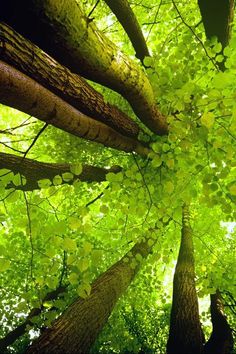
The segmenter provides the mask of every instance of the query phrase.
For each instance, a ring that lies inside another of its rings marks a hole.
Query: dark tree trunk
[[[39,84],[24,74],[5,63],[0,61],[0,102],[6,105],[10,106],[35,117],[45,122],[74,135],[93,141],[98,142],[106,146],[127,152],[135,151],[142,155],[147,156],[149,150],[138,141],[122,135],[117,132],[103,123],[95,120],[85,115]]]
[[[56,320],[54,324],[39,337],[26,352],[26,354],[84,354],[89,353],[91,347],[100,332],[107,321],[112,311],[118,300],[126,290],[136,274],[140,266],[140,262],[136,259],[136,255],[140,255],[145,259],[152,249],[153,239],[151,243],[146,240],[135,245],[125,256],[106,271],[93,283],[91,293],[87,298],[83,299],[79,298]]]
[[[1,7],[0,19],[10,25],[21,34],[32,41],[61,63],[74,72],[79,74],[91,80],[106,86],[120,93],[129,102],[135,113],[144,124],[155,133],[163,135],[168,133],[168,126],[165,118],[160,112],[156,104],[156,99],[151,85],[147,77],[141,68],[101,33],[97,28],[93,20],[87,18],[81,9],[80,3],[73,0],[24,0],[24,6],[17,0],[3,0]]]
[[[216,36],[221,44],[223,48],[226,47],[229,41],[231,31],[234,12],[234,0],[198,0],[198,3],[200,10],[204,26],[207,38],[212,38],[210,37]]]
[[[210,294],[211,302],[211,307],[210,305],[211,313],[211,317],[213,328],[212,333],[204,348],[204,354],[230,354],[233,348],[233,340],[232,331],[228,323],[225,315],[221,295],[218,289],[215,294]]]
[[[127,34],[136,52],[136,57],[139,58],[143,63],[143,60],[146,56],[150,56],[145,39],[144,38],[142,31],[136,18],[134,13],[131,8],[129,2],[126,0],[104,0],[109,7],[115,15]]]
[[[102,95],[93,89],[84,79],[68,70],[32,43],[16,32],[4,23],[0,23],[0,58],[44,86],[83,113],[88,116],[104,123],[124,135],[135,137],[138,135],[139,129],[138,125],[116,107],[105,102]]]
[[[53,178],[58,175],[62,176],[61,175],[66,172],[70,172],[71,164],[49,163],[41,162],[30,159],[17,156],[10,154],[0,152],[0,176],[1,174],[1,169],[9,169],[15,174],[19,173],[26,178],[26,185],[15,186],[11,183],[5,187],[8,188],[13,188],[21,190],[30,191],[37,189],[39,190],[38,181],[42,179],[49,179],[53,184]],[[77,180],[88,182],[101,182],[106,180],[106,174],[110,172],[117,173],[122,170],[119,166],[115,166],[109,169],[93,166],[87,165],[83,165],[81,174],[73,176],[75,177],[69,181],[62,180],[62,184],[71,184]]]
[[[203,347],[203,340],[199,316],[198,300],[195,285],[194,253],[192,235],[192,230],[189,221],[189,210],[187,206],[183,206],[182,230],[181,243],[176,267],[174,277],[172,307],[171,312],[169,336],[167,346],[167,354],[198,354],[202,353]]]

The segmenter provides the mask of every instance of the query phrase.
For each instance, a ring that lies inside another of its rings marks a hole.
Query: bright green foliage
[[[46,325],[74,299],[79,295],[84,298],[90,294],[92,280],[125,254],[132,244],[143,236],[150,236],[150,243],[157,238],[157,242],[152,255],[113,313],[109,322],[95,345],[94,353],[137,353],[142,349],[147,353],[165,353],[171,301],[172,278],[180,240],[181,218],[181,206],[183,201],[192,203],[192,227],[194,232],[197,284],[203,325],[209,325],[209,294],[217,289],[230,292],[235,297],[235,231],[229,232],[226,226],[234,227],[236,220],[235,204],[236,200],[236,106],[235,102],[236,40],[234,32],[230,45],[223,51],[227,58],[225,72],[219,72],[214,63],[221,60],[220,43],[211,44],[206,41],[196,1],[176,1],[183,18],[194,31],[195,36],[177,15],[171,2],[161,2],[154,5],[152,0],[130,2],[143,30],[153,58],[144,58],[148,75],[154,89],[161,111],[167,115],[170,128],[169,136],[162,137],[144,134],[142,138],[151,142],[152,151],[147,159],[106,148],[94,143],[84,141],[49,126],[28,152],[27,157],[49,162],[72,162],[71,171],[54,177],[53,182],[44,178],[37,183],[41,189],[26,193],[12,188],[26,183],[25,178],[6,169],[0,169],[0,258],[1,336],[19,324],[31,308],[40,306],[46,293],[57,288],[59,284],[67,284],[69,291],[50,304],[56,310],[47,312],[34,320],[36,330],[41,324]],[[34,119],[7,107],[0,106],[0,151],[18,154],[25,152],[42,125]],[[99,26],[122,50],[136,61],[133,50],[121,27],[101,0],[92,15]],[[117,174],[108,173],[105,182],[89,184],[77,181],[72,185],[61,185],[62,181],[69,182],[82,173],[82,162],[104,167],[119,165],[124,169]],[[109,90],[94,84],[105,96],[107,101],[117,105],[129,115],[135,117],[124,99]],[[26,335],[17,345],[15,352],[19,353],[29,339]],[[95,2],[91,0],[86,2],[85,8],[88,15]],[[131,263],[132,268],[143,259],[140,254]],[[235,321],[228,311],[231,324]],[[9,183],[13,184],[9,190],[5,188]]]

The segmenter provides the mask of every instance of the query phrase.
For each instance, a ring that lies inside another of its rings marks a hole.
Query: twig
[[[27,154],[34,145],[40,136],[47,127],[48,125],[48,123],[45,123],[44,125],[36,135],[33,140],[29,147],[27,149],[24,153],[22,161],[26,156]]]
[[[87,17],[90,18],[90,17],[96,8],[100,1],[101,0],[97,0],[97,1],[92,9],[89,13]]]

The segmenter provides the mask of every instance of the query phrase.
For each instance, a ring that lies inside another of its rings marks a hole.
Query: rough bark
[[[210,294],[211,302],[211,306],[210,306],[213,329],[212,333],[204,348],[204,354],[230,354],[233,348],[233,340],[232,331],[227,321],[227,319],[224,313],[224,309],[220,292],[217,290],[215,294]]]
[[[46,330],[32,345],[26,352],[26,354],[38,353],[43,354],[83,354],[88,353],[92,345],[108,319],[114,307],[118,300],[128,287],[140,267],[140,263],[136,260],[136,266],[132,266],[132,261],[136,259],[136,255],[139,254],[146,259],[152,248],[149,241],[145,240],[136,244],[125,256],[106,271],[93,283],[91,293],[86,299],[77,299],[55,322],[50,329]]]
[[[115,15],[127,34],[136,52],[136,57],[140,59],[143,63],[144,56],[150,56],[145,39],[144,38],[142,31],[136,17],[129,4],[128,0],[115,0],[117,1],[109,0],[104,0],[111,10]]]
[[[167,346],[167,354],[198,354],[202,353],[203,347],[203,341],[201,327],[199,317],[198,300],[195,286],[194,253],[191,227],[189,221],[189,211],[187,206],[183,206],[183,213],[181,243],[176,267],[174,276],[172,306],[171,312],[169,336]]]
[[[45,122],[74,135],[103,144],[103,145],[127,152],[135,151],[140,154],[146,156],[149,150],[142,145],[139,141],[123,136],[103,123],[97,121],[85,115],[39,84],[14,68],[5,63],[0,61],[0,102],[6,105],[10,106],[35,117]]]
[[[139,134],[139,126],[125,114],[116,107],[105,102],[102,95],[92,88],[83,78],[78,75],[74,74],[40,49],[35,45],[23,37],[4,23],[0,23],[0,58],[17,69],[41,84],[86,115],[92,118],[102,122],[124,135],[135,137]]]
[[[32,309],[27,317],[24,322],[11,331],[4,337],[0,339],[0,352],[2,353],[6,350],[8,346],[12,345],[16,340],[26,333],[26,329],[28,325],[32,325],[32,319],[37,316],[41,314],[44,309],[44,308],[43,304],[47,301],[51,301],[57,299],[59,295],[65,292],[67,288],[63,286],[59,286],[56,290],[52,291],[45,296],[42,301],[42,305],[38,308],[34,308]]]
[[[198,0],[198,3],[200,10],[204,26],[206,35],[209,39],[214,36],[216,36],[221,44],[223,48],[226,47],[229,41],[231,31],[234,12],[234,0]]]
[[[39,188],[38,181],[42,179],[49,179],[53,183],[53,178],[58,175],[62,176],[62,174],[67,172],[71,172],[70,167],[71,169],[72,164],[49,163],[41,162],[26,158],[10,154],[0,152],[0,173],[2,169],[9,169],[15,174],[19,173],[26,177],[26,184],[24,185],[16,186],[11,183],[6,188],[13,188],[26,191],[31,191]],[[110,172],[117,173],[122,170],[120,166],[114,166],[109,169],[88,165],[83,165],[81,174],[75,175],[73,179],[69,181],[62,180],[62,184],[72,184],[77,180],[88,182],[101,182],[106,180],[106,174]]]
[[[92,20],[86,17],[82,11],[79,3],[73,0],[26,0],[23,5],[17,0],[10,0],[2,2],[0,19],[11,25],[19,32],[32,41],[64,65],[73,71],[91,80],[106,86],[118,92],[126,98],[141,121],[155,133],[160,134],[166,134],[168,129],[165,117],[159,112],[151,85],[148,79],[141,68],[128,57],[99,31]]]

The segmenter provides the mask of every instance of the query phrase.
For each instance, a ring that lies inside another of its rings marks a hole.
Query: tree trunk
[[[27,326],[32,324],[32,319],[40,314],[44,309],[44,308],[43,304],[47,301],[51,301],[57,299],[59,295],[65,292],[67,287],[63,286],[59,286],[56,290],[52,291],[46,295],[42,301],[42,305],[38,308],[34,308],[32,309],[27,317],[24,322],[11,331],[4,337],[0,339],[0,351],[2,354],[6,350],[8,346],[12,345],[15,341],[25,334]]]
[[[33,80],[7,64],[0,61],[0,102],[10,106],[35,117],[45,122],[72,134],[89,140],[98,142],[106,146],[127,152],[135,151],[143,156],[147,156],[149,150],[142,145],[139,141],[123,136],[104,124],[86,116],[82,113]]]
[[[212,334],[211,334],[210,338],[205,345],[204,350],[204,354],[230,354],[233,348],[233,340],[232,331],[230,327],[224,314],[224,310],[222,301],[221,296],[218,289],[215,294],[210,294],[211,302],[211,316],[213,328]]]
[[[100,332],[107,321],[114,307],[118,300],[128,287],[140,267],[140,254],[144,259],[148,256],[153,246],[149,246],[155,242],[153,241],[144,240],[133,247],[125,256],[97,278],[97,280],[93,283],[91,293],[88,297],[84,299],[80,298],[70,305],[66,311],[56,320],[54,324],[39,337],[26,352],[26,354],[84,354],[89,353],[91,347]]]
[[[24,6],[17,0],[5,0],[1,7],[0,19],[11,25],[19,32],[32,41],[64,65],[73,71],[91,80],[106,86],[118,92],[126,98],[141,121],[155,133],[160,134],[166,134],[168,129],[166,121],[163,115],[158,111],[154,94],[152,88],[148,79],[141,68],[128,57],[99,31],[92,20],[86,17],[82,11],[78,1],[70,0],[28,0],[24,1]]]
[[[227,46],[229,41],[232,27],[232,23],[234,14],[234,0],[198,0],[198,3],[200,10],[204,26],[207,38],[211,39],[214,35],[217,37],[219,42],[221,43],[223,48]]]
[[[176,267],[174,276],[173,289],[173,294],[169,336],[167,346],[167,354],[198,354],[202,353],[203,345],[203,341],[201,327],[199,317],[198,300],[195,286],[194,253],[192,235],[192,230],[189,221],[189,210],[187,206],[183,206],[182,230],[181,243]]]
[[[135,137],[139,134],[139,126],[125,114],[116,107],[105,102],[102,95],[92,88],[84,79],[77,75],[72,73],[32,43],[16,32],[4,23],[0,23],[0,58],[6,62],[44,86],[83,113],[88,116],[104,123],[124,135]]]
[[[48,163],[36,161],[31,159],[0,152],[0,176],[1,174],[1,169],[9,169],[15,174],[19,173],[26,178],[26,185],[15,186],[13,183],[9,183],[5,188],[13,188],[26,191],[31,191],[39,188],[38,181],[42,179],[49,179],[53,183],[54,177],[58,175],[62,176],[62,174],[67,172],[71,172],[71,167],[74,165],[72,164]],[[78,175],[74,175],[74,178],[69,181],[62,180],[62,184],[72,184],[77,180],[88,182],[101,182],[106,180],[106,174],[110,172],[117,173],[122,170],[120,166],[114,166],[109,169],[94,166],[86,165],[82,165],[82,172]]]
[[[136,57],[143,61],[146,56],[150,56],[145,39],[144,38],[143,34],[135,15],[130,6],[128,0],[115,0],[117,1],[109,0],[104,0],[111,10],[115,15],[127,34],[136,52]]]

